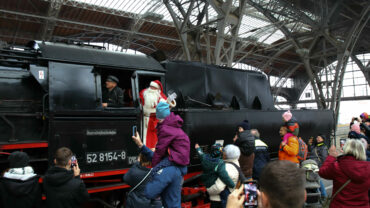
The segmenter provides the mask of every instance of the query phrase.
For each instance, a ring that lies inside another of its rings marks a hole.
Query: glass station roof
[[[173,24],[172,18],[164,3],[160,0],[72,0],[74,1],[114,10],[126,12],[133,16],[144,17],[147,15],[155,15],[163,21]],[[239,38],[244,38],[266,44],[270,44],[280,39],[284,38],[284,34],[278,29],[278,25],[271,24],[262,14],[250,6],[246,6],[246,10],[245,10],[239,31]],[[213,8],[212,6],[208,6],[208,21],[217,20],[218,16],[217,12]],[[204,2],[203,5],[195,5],[199,8],[194,8],[190,17],[190,22],[195,22],[200,9],[204,7]],[[190,5],[190,0],[182,5],[186,12]],[[233,0],[233,8],[239,7],[239,0]],[[176,7],[172,7],[176,14],[180,14]],[[217,27],[216,22],[209,25],[215,28]],[[203,18],[202,24],[206,23],[206,18]],[[225,28],[225,33],[228,34],[228,28]]]

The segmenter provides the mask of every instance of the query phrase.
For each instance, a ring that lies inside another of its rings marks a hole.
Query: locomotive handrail
[[[198,101],[194,99],[193,100],[190,96],[186,96],[185,99],[185,101],[190,101],[200,104],[204,105],[208,107],[212,107],[212,105],[207,104],[200,101]]]

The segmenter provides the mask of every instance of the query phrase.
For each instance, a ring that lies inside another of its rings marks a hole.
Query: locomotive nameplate
[[[113,136],[117,134],[117,130],[115,129],[89,129],[86,131],[86,135],[89,136]]]
[[[126,160],[126,151],[122,150],[112,150],[114,151],[95,152],[90,152],[86,153],[86,163],[88,164],[92,164],[108,162],[117,161],[122,161]]]

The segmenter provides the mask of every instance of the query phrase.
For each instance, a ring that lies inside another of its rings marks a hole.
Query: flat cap
[[[107,81],[116,82],[114,83],[119,83],[119,79],[116,77],[112,75],[109,75],[106,80]]]

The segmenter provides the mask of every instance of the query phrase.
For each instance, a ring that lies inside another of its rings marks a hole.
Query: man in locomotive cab
[[[116,77],[112,75],[109,75],[106,80],[105,85],[106,85],[106,89],[103,90],[103,101],[102,105],[104,108],[107,107],[123,107],[124,103],[124,92],[119,86],[118,88],[119,79]]]

